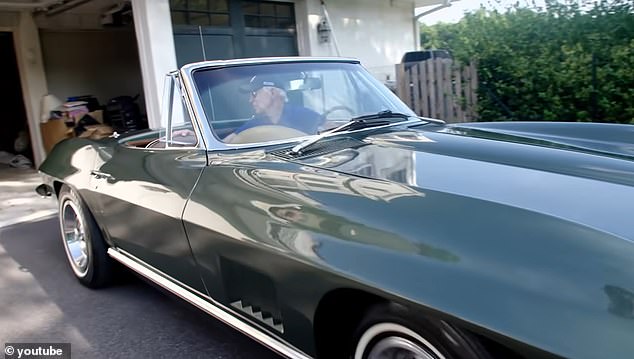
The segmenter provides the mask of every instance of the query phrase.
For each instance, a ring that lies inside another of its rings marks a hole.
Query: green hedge
[[[464,61],[477,59],[480,82],[479,93],[479,119],[485,121],[509,120],[588,121],[626,123],[634,123],[634,6],[632,0],[600,0],[590,8],[580,9],[577,1],[547,0],[545,9],[537,10],[515,7],[503,13],[481,9],[465,16],[458,24],[421,25],[421,44],[423,48],[448,48],[457,60]]]

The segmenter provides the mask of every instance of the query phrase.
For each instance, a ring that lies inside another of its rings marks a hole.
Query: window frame
[[[178,7],[174,7],[171,0],[169,5],[171,21],[173,26],[192,26],[196,27],[198,26],[218,28],[227,28],[232,26],[231,5],[231,0],[225,0],[226,4],[226,11],[219,11],[211,10],[209,0],[207,3],[207,10],[195,9],[191,9],[189,5],[189,0],[185,0],[185,8]],[[193,14],[201,15],[203,14],[207,15],[208,24],[196,24],[191,22],[191,15]],[[227,23],[222,25],[213,25],[211,19],[213,15],[227,16]],[[176,13],[185,15],[185,23],[180,23],[174,22],[174,17],[172,16]]]
[[[275,31],[285,31],[283,32],[291,31],[295,32],[297,29],[297,21],[295,15],[294,3],[290,2],[262,1],[242,0],[240,4],[245,28],[256,29],[263,29]],[[244,6],[247,2],[258,6],[258,13],[247,13]],[[262,5],[272,5],[274,8],[274,14],[272,15],[262,14]],[[284,15],[278,15],[278,6],[283,6],[289,8],[288,16]],[[272,19],[275,26],[263,26],[261,21],[263,18]],[[283,27],[278,27],[277,25],[281,19],[291,22],[291,26]],[[247,18],[257,19],[260,26],[249,26],[248,23]]]
[[[158,132],[159,137],[156,141],[160,141],[163,136],[165,137],[165,147],[148,147],[148,149],[157,150],[172,150],[197,149],[206,148],[203,133],[200,129],[198,121],[195,120],[195,115],[186,89],[181,80],[180,71],[173,71],[166,75],[164,83],[164,89],[162,98],[161,117],[161,126]],[[184,116],[189,120],[196,139],[196,144],[190,145],[173,145],[172,134],[174,130],[172,121],[174,112],[174,102],[176,93],[178,93]]]

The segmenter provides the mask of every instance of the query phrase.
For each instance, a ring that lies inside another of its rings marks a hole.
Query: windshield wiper
[[[427,122],[444,125],[445,121],[437,119],[423,117],[390,111],[391,110],[385,110],[372,114],[364,115],[352,118],[350,121],[363,120],[368,120],[386,118],[400,118],[404,119],[415,118]]]
[[[334,133],[349,130],[355,130],[372,127],[382,126],[390,124],[394,122],[385,119],[395,118],[402,119],[416,118],[425,121],[441,124],[445,124],[444,121],[419,117],[418,116],[395,112],[389,110],[385,110],[372,114],[364,115],[352,118],[352,119],[344,124],[321,133],[294,146],[289,153],[294,154],[300,154],[302,150],[320,141],[324,138]]]

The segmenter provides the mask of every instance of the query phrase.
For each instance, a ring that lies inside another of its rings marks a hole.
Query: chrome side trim
[[[313,359],[291,345],[271,336],[260,330],[244,322],[231,314],[220,304],[203,299],[203,294],[197,294],[195,290],[177,282],[161,272],[146,265],[140,260],[128,253],[120,249],[108,248],[108,255],[129,268],[160,286],[183,299],[207,313],[211,315],[237,330],[245,334],[283,356],[294,359]]]

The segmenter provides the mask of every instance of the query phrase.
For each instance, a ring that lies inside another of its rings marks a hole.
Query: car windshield
[[[298,62],[286,63],[240,66],[198,70],[192,74],[206,118],[215,136],[222,141],[233,144],[262,142],[303,137],[317,134],[340,125],[356,117],[386,111],[415,116],[413,112],[382,84],[373,77],[361,65],[345,62]],[[401,117],[395,121],[404,121]]]

